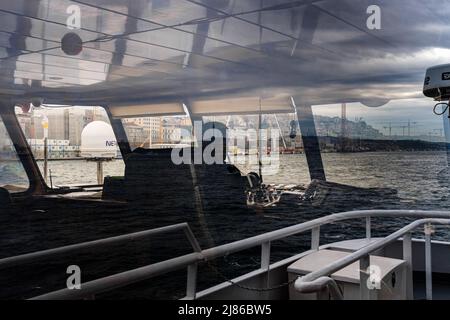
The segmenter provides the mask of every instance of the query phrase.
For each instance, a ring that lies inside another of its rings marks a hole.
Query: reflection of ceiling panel
[[[44,58],[45,60],[45,64],[51,66],[57,66],[71,69],[88,70],[88,71],[105,73],[108,71],[107,64],[98,62],[79,59],[76,59],[72,57],[67,57],[54,55],[50,55],[48,51],[44,53],[38,53],[25,55],[18,57],[17,61],[33,63],[37,64],[41,64]],[[9,60],[4,61],[5,64],[13,65],[16,62]]]
[[[138,105],[122,105],[118,106],[114,105],[110,105],[109,109],[113,117],[121,118],[124,117],[150,116],[176,115],[186,115],[182,103],[172,103],[170,104],[160,104]]]
[[[198,111],[209,113],[242,112],[254,111],[256,98],[239,98],[257,94],[249,93],[264,91],[264,98],[277,100],[278,92],[300,97],[304,103],[315,104],[348,101],[369,100],[380,95],[384,98],[405,98],[420,95],[424,70],[431,65],[449,62],[450,34],[447,19],[450,12],[450,2],[439,0],[263,0],[51,0],[0,1],[0,92],[13,92],[30,96],[42,96],[59,103],[104,101],[111,104],[125,104],[130,97],[145,104],[152,101],[171,102],[189,100]],[[60,40],[69,31],[77,33],[85,43],[80,55],[68,56],[60,48]],[[381,30],[368,30],[366,23],[368,5],[379,5],[382,13]],[[81,14],[81,30],[70,30],[66,28],[67,8],[72,5],[79,6]],[[272,111],[283,107],[274,101],[272,105],[263,103],[263,108]],[[228,104],[219,97],[232,97]]]
[[[209,115],[232,114],[256,114],[261,113],[265,114],[276,113],[293,113],[293,108],[290,102],[290,96],[280,96],[282,97],[277,97],[265,99],[261,99],[258,97],[249,97],[231,98],[212,100],[199,100],[191,102],[191,112],[194,114]]]

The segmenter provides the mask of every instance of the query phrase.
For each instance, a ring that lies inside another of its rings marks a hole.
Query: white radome
[[[450,98],[450,64],[443,65],[438,65],[427,69],[424,82],[423,91],[424,95],[438,101],[448,101]]]
[[[80,149],[81,157],[86,158],[97,158],[106,159],[115,158],[117,154],[116,139],[113,131],[111,125],[103,121],[93,121],[84,127],[81,136],[81,145]]]

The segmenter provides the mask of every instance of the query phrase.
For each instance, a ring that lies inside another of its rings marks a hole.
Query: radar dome
[[[117,145],[114,133],[111,126],[107,123],[102,121],[93,121],[86,126],[83,130],[81,136],[81,145],[80,149],[81,157],[88,158],[115,158],[117,154]]]
[[[432,67],[427,69],[426,72],[423,89],[423,94],[428,97],[430,97],[438,101],[450,100],[450,64],[445,64]]]

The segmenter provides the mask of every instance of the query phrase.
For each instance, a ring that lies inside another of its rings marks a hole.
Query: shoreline
[[[321,154],[357,154],[366,153],[364,154],[373,153],[406,153],[429,152],[444,152],[446,149],[423,149],[419,150],[371,150],[349,151],[335,151],[321,150]],[[88,161],[87,159],[79,157],[73,158],[52,158],[48,159],[49,163],[51,161]],[[280,156],[303,155],[306,154],[303,152],[299,152],[295,153],[279,153]],[[41,163],[44,159],[40,158],[35,160]],[[249,155],[236,155],[239,157],[246,157]],[[116,158],[111,161],[118,160],[123,160],[123,158]],[[17,159],[10,159],[13,161],[17,161]]]

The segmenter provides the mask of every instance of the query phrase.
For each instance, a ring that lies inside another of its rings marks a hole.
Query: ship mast
[[[262,184],[263,179],[262,174],[262,142],[261,144],[262,136],[261,127],[262,123],[261,102],[261,98],[259,98],[259,109],[258,128],[258,137],[257,141],[258,155],[258,173]]]

